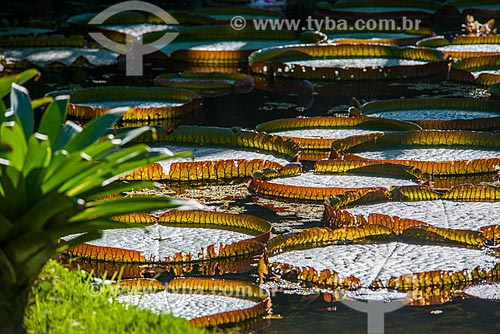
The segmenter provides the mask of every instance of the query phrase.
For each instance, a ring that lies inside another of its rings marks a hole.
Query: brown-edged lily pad
[[[303,79],[324,80],[385,80],[406,79],[418,77],[439,76],[447,72],[447,65],[441,53],[437,51],[428,49],[379,45],[347,45],[321,44],[319,45],[299,45],[268,48],[257,51],[249,56],[249,61],[253,73],[271,76]]]
[[[416,167],[423,173],[431,175],[459,175],[493,173],[495,166],[499,164],[499,139],[498,134],[485,132],[428,130],[426,131],[415,131],[380,133],[349,137],[335,141],[332,146],[331,160],[323,160],[316,163],[315,170],[321,172],[338,171],[338,167],[345,161],[357,161],[361,165],[365,165],[385,163],[398,164]],[[342,158],[339,153],[343,154]]]
[[[68,37],[54,36],[40,37],[27,37],[11,39],[3,39],[0,43],[0,54],[3,54],[6,60],[5,68],[25,68],[29,67],[50,68],[55,68],[67,66],[80,67],[91,67],[115,65],[118,61],[118,54],[108,50],[86,47],[83,39],[79,36]]]
[[[301,280],[328,286],[340,286],[339,282],[343,281],[352,276],[358,279],[358,287],[368,287],[372,285],[408,290],[428,286],[445,286],[445,280],[435,282],[423,278],[421,282],[417,280],[410,285],[397,284],[398,280],[409,275],[416,278],[420,272],[425,277],[425,273],[440,272],[442,277],[449,276],[449,285],[452,285],[452,277],[455,276],[457,285],[465,285],[473,280],[469,273],[478,267],[487,272],[492,272],[500,262],[497,257],[486,254],[483,250],[431,245],[418,245],[399,242],[351,245],[334,245],[323,247],[311,247],[307,249],[287,251],[269,258],[270,262],[282,263],[301,268],[314,268],[313,272],[305,274],[306,270],[302,269],[297,278]],[[457,276],[463,275],[462,280]]]
[[[261,219],[252,216],[188,210],[186,211],[168,211],[160,217],[149,216],[141,223],[145,227],[132,229],[118,229],[105,231],[102,238],[74,247],[67,252],[71,255],[87,259],[111,262],[123,262],[160,264],[185,263],[233,257],[248,257],[261,252],[269,237],[270,231],[270,224]],[[126,216],[117,218],[121,221],[137,223],[136,216]]]
[[[259,317],[264,315],[270,310],[271,302],[267,291],[247,282],[217,279],[195,278],[176,278],[167,283],[163,290],[155,283],[155,287],[150,287],[140,281],[122,281],[120,285],[133,288],[125,290],[123,294],[117,298],[119,302],[135,305],[143,309],[147,309],[160,314],[172,314],[177,317],[188,319],[191,324],[198,326],[213,327],[223,325],[234,324]]]
[[[464,59],[461,61],[452,64],[453,67],[461,70],[465,70],[470,71],[475,78],[475,82],[482,85],[487,86],[500,82],[500,57],[496,56],[484,56],[478,57]]]
[[[408,122],[380,118],[360,117],[330,116],[328,117],[305,117],[274,120],[257,125],[256,130],[275,133],[285,138],[288,138],[299,144],[302,150],[328,150],[333,142],[337,139],[355,135],[369,134],[374,131],[387,130],[415,130],[421,127]]]
[[[97,117],[116,107],[130,107],[132,111],[123,115],[122,120],[157,120],[174,118],[189,113],[198,108],[201,102],[200,96],[193,92],[186,90],[175,88],[147,87],[108,86],[104,87],[95,87],[79,89],[71,91],[58,91],[47,94],[52,96],[63,95],[71,95],[71,102],[69,108],[68,113],[73,116],[84,119],[88,119]]]
[[[408,173],[405,179],[400,179],[393,177],[382,177],[363,175],[347,175],[343,174],[337,175],[321,175],[310,173],[305,173],[297,176],[280,178],[276,178],[268,181],[255,179],[252,179],[248,186],[249,191],[258,195],[276,198],[295,200],[321,201],[331,196],[351,190],[360,189],[368,189],[378,187],[384,187],[389,188],[393,186],[411,185],[417,182],[410,180],[411,175]]]
[[[304,41],[313,42],[317,42],[327,38],[323,34],[311,32],[304,32],[296,33],[291,31],[261,30],[254,29],[250,27],[240,30],[235,30],[228,26],[220,25],[213,25],[211,26],[189,27],[182,27],[178,29],[179,35],[173,42],[164,47],[161,51],[175,61],[182,63],[191,63],[221,65],[235,65],[247,63],[249,54],[254,51],[264,47],[293,44],[300,43]],[[158,38],[159,33],[150,33],[144,37],[145,41],[152,41]]]
[[[409,46],[414,45],[420,40],[428,37],[433,34],[432,30],[427,28],[413,29],[404,31],[398,30],[395,22],[392,31],[390,26],[384,27],[380,30],[369,30],[357,29],[354,27],[347,27],[347,29],[332,31],[333,30],[324,31],[327,35],[330,42],[337,44],[372,44]]]
[[[432,47],[441,52],[447,57],[451,57],[458,60],[486,56],[496,56],[500,55],[500,47],[499,45],[500,37],[496,35],[490,35],[486,36],[457,36],[450,42],[443,37],[433,37],[419,41],[416,45],[423,47]]]
[[[225,95],[231,92],[240,93],[247,93],[251,91],[254,85],[253,78],[249,75],[241,73],[218,73],[216,72],[210,73],[188,72],[184,72],[179,74],[161,74],[154,79],[155,83],[160,86],[177,87],[191,90],[196,92],[203,96],[210,96],[212,97]]]
[[[362,113],[365,115],[372,115],[387,118],[405,121],[409,121],[417,124],[424,129],[461,130],[495,130],[500,128],[500,103],[492,101],[488,101],[472,99],[401,99],[370,102],[362,106]]]

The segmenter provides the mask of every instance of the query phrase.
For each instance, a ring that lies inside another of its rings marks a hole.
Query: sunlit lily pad
[[[171,133],[166,133],[160,129],[157,136],[146,135],[140,138],[142,142],[153,143],[163,143],[186,144],[204,145],[252,149],[271,153],[284,156],[290,158],[294,158],[299,151],[299,147],[297,143],[279,136],[238,128],[229,128],[205,126],[180,126]]]
[[[407,174],[405,179],[400,179],[388,177],[382,177],[359,175],[320,175],[309,173],[305,173],[297,176],[282,178],[277,178],[267,181],[253,179],[248,185],[250,192],[263,196],[297,200],[306,200],[321,201],[331,196],[351,190],[360,189],[366,189],[378,187],[382,187],[389,188],[393,186],[410,185],[416,184],[415,181],[410,180],[411,175]]]
[[[420,127],[411,123],[380,118],[335,116],[328,117],[305,117],[274,120],[257,125],[257,130],[275,133],[286,138],[288,138],[299,144],[302,150],[329,150],[333,141],[350,136],[368,134],[378,130],[402,130],[419,129]]]
[[[177,62],[190,63],[223,64],[230,64],[235,65],[243,63],[247,63],[249,54],[254,51],[267,46],[285,45],[300,43],[302,38],[310,42],[320,41],[326,38],[323,34],[311,32],[304,32],[298,33],[286,31],[268,30],[258,30],[248,27],[247,29],[235,30],[228,26],[222,25],[215,25],[211,26],[189,27],[178,28],[179,36],[171,43],[162,48],[162,52],[170,57]],[[159,33],[150,33],[144,37],[145,41],[153,41],[159,37]]]
[[[359,278],[361,286],[368,287],[374,282],[380,281],[383,286],[389,286],[390,278],[411,274],[436,271],[459,272],[465,269],[472,270],[479,266],[485,270],[491,270],[500,262],[498,258],[487,254],[484,250],[439,246],[409,244],[401,242],[389,242],[389,243],[354,245],[335,245],[311,248],[303,250],[292,250],[269,258],[271,262],[285,263],[298,267],[310,267],[315,269],[317,273],[327,269],[337,272],[341,280],[352,275]]]
[[[131,120],[142,119],[147,120],[168,119],[177,117],[184,114],[190,113],[200,105],[201,100],[200,96],[193,92],[186,90],[175,88],[146,87],[107,86],[105,87],[97,87],[87,88],[70,91],[55,91],[48,94],[53,96],[62,95],[71,95],[71,101],[68,113],[76,117],[85,119],[94,118],[107,112],[112,108],[121,107],[130,107],[133,111],[129,113],[125,113],[122,118],[124,120]]]
[[[297,176],[286,178],[279,178],[268,181],[271,183],[295,186],[304,186],[304,185],[316,187],[331,187],[333,186],[337,187],[354,188],[377,187],[385,187],[390,188],[390,186],[412,185],[417,183],[408,180],[395,178],[371,176],[351,175],[319,175],[311,173],[305,173]]]
[[[367,216],[370,213],[379,213],[391,216],[395,216],[417,220],[439,227],[456,229],[479,230],[480,227],[491,225],[500,224],[500,215],[496,214],[500,211],[500,202],[461,202],[442,200],[435,201],[415,202],[391,202],[365,205],[352,208],[346,209],[350,213],[355,215],[362,214]]]
[[[482,85],[489,86],[495,83],[500,82],[500,57],[496,56],[485,56],[481,57],[477,57],[464,59],[451,65],[455,68],[470,71],[475,78],[476,82]]]
[[[165,147],[174,152],[180,152],[191,151],[193,154],[193,158],[169,159],[160,163],[164,169],[164,173],[168,174],[168,169],[171,164],[175,162],[209,161],[240,159],[245,159],[249,160],[256,159],[269,160],[283,165],[289,162],[285,159],[277,157],[270,154],[263,153],[246,150],[232,149],[220,147],[200,146],[183,146],[175,144],[167,144]]]
[[[466,288],[464,291],[467,295],[483,299],[493,300],[500,301],[500,283],[489,283],[491,284],[475,285]]]
[[[188,263],[194,261],[201,261],[219,258],[243,256],[250,256],[260,251],[269,237],[270,225],[262,219],[250,216],[188,210],[188,211],[168,211],[159,218],[149,216],[151,221],[145,222],[143,228],[106,230],[101,238],[73,248],[67,252],[73,255],[88,259],[113,262],[157,263]],[[120,219],[127,221],[128,215]],[[74,236],[66,236],[65,240]]]
[[[488,56],[496,56],[500,55],[500,49],[499,42],[500,38],[496,35],[490,35],[488,36],[457,36],[450,42],[441,36],[433,37],[419,41],[417,44],[418,46],[435,48],[436,50],[440,51],[447,57],[451,57],[454,59],[459,60],[469,58]]]
[[[330,30],[326,31],[329,41],[338,44],[371,44],[394,45],[415,45],[416,42],[433,34],[432,30],[423,28],[415,30],[415,29],[403,31],[396,29],[390,30],[391,26],[387,26],[380,30],[363,30],[349,27],[347,33],[345,29],[336,31]]]
[[[323,44],[319,45],[296,45],[263,49],[255,52],[248,57],[253,72],[258,74],[292,78],[323,80],[355,80],[406,79],[414,77],[423,77],[431,75],[441,75],[446,68],[442,54],[434,50],[419,48],[409,48],[380,45],[342,45]]]
[[[461,131],[444,131],[429,130],[425,131],[415,131],[379,133],[349,137],[335,141],[332,145],[333,153],[331,163],[327,160],[319,161],[314,168],[318,171],[325,172],[336,169],[340,160],[349,161],[359,161],[359,164],[389,163],[413,166],[430,175],[460,175],[486,173],[494,172],[494,167],[500,160],[498,153],[500,150],[498,134],[485,132]],[[338,153],[344,154],[343,159],[339,159]]]
[[[452,129],[467,130],[494,130],[500,127],[500,104],[493,101],[486,101],[471,99],[397,99],[372,102],[363,105],[362,109],[362,113],[366,115],[371,115],[400,120],[413,122],[425,129],[444,129],[448,130]]]
[[[380,159],[403,160],[450,161],[459,160],[465,160],[482,159],[495,158],[499,157],[500,150],[474,149],[441,148],[418,148],[414,149],[408,148],[403,149],[395,148],[397,149],[378,150],[359,152],[355,153],[359,156],[369,159]]]
[[[176,87],[193,90],[203,96],[212,96],[212,97],[224,95],[231,92],[242,93],[247,93],[252,90],[254,84],[253,79],[250,75],[239,73],[219,73],[215,72],[211,73],[185,72],[178,74],[161,74],[155,78],[155,83],[160,86]]]
[[[0,53],[4,55],[6,59],[6,67],[24,68],[32,66],[41,67],[61,65],[59,66],[74,66],[78,67],[99,66],[116,65],[118,54],[106,50],[86,48],[69,48],[65,47],[55,48],[24,48],[10,49],[0,48]]]
[[[172,314],[177,317],[184,318],[190,321],[193,325],[210,327],[241,322],[261,316],[268,312],[271,306],[268,292],[250,283],[237,281],[196,278],[188,278],[184,279],[178,278],[167,283],[166,290],[154,293],[144,293],[140,287],[132,290],[117,298],[119,302],[135,305],[143,309],[147,309],[160,314]],[[132,281],[132,285],[136,282]]]

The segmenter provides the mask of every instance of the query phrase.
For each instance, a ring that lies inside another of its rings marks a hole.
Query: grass
[[[104,284],[97,291],[94,280],[90,275],[77,271],[71,271],[54,261],[49,261],[33,286],[31,297],[31,304],[28,308],[25,319],[25,323],[28,333],[49,333],[53,334],[82,333],[106,333],[160,333],[164,334],[189,333],[202,333],[206,330],[191,326],[186,320],[167,315],[159,315],[130,305],[126,306],[114,300],[113,287]]]

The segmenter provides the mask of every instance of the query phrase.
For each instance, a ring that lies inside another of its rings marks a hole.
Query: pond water
[[[254,128],[257,124],[275,119],[302,116],[318,116],[345,112],[353,95],[360,99],[373,100],[378,97],[375,90],[381,87],[372,87],[368,90],[331,90],[331,94],[307,97],[281,95],[255,90],[248,94],[231,94],[221,97],[204,99],[201,117],[184,120],[182,124],[207,125],[212,126]],[[500,302],[483,300],[475,297],[466,298],[459,296],[440,305],[418,307],[408,306],[386,315],[386,333],[500,333]],[[273,298],[273,313],[281,315],[282,319],[263,320],[254,326],[263,334],[308,333],[312,330],[317,333],[366,333],[366,314],[358,312],[338,302],[332,303],[329,298],[322,294],[302,295],[306,292],[296,294],[277,292]],[[31,82],[26,85],[30,90],[32,97],[39,97],[52,90],[105,85],[154,86],[153,78],[162,73],[176,73],[179,68],[172,66],[145,62],[144,77],[125,77],[123,68],[116,69],[110,68],[86,72],[69,70],[44,74],[38,82]],[[405,84],[389,83],[384,87],[391,87],[386,91],[380,90],[380,98],[421,97],[481,97],[487,94],[485,89],[478,86],[449,82],[436,82],[434,83],[411,83]],[[254,215],[268,218],[270,214],[278,222],[278,214],[272,211],[273,206],[246,205],[240,212],[249,212]],[[229,278],[256,282],[256,277],[245,274],[232,274]],[[200,158],[211,158],[211,153],[223,154],[219,151],[207,152],[200,150],[196,156]],[[235,200],[232,205],[238,205],[252,200],[244,196]],[[309,226],[317,226],[321,224],[319,218]],[[437,258],[442,254],[438,251],[432,253]],[[435,156],[442,156],[454,152],[440,153]],[[229,152],[228,157],[234,158],[234,153]],[[310,133],[311,137],[324,134]],[[449,257],[449,261],[453,262],[454,258]]]

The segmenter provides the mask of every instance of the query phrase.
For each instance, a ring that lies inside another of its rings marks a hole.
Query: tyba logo
[[[142,42],[142,35],[138,36],[134,36],[127,34],[126,39],[126,44],[121,44],[109,39],[101,33],[94,32],[88,34],[98,43],[109,50],[126,55],[126,76],[139,76],[143,74],[143,55],[149,54],[159,50],[166,46],[176,38],[179,33],[170,32],[166,32],[162,37],[155,41],[144,45]],[[126,1],[112,6],[101,12],[92,19],[88,24],[102,24],[108,18],[120,13],[133,10],[146,12],[157,16],[166,24],[171,25],[179,24],[169,13],[157,6],[143,1]]]

